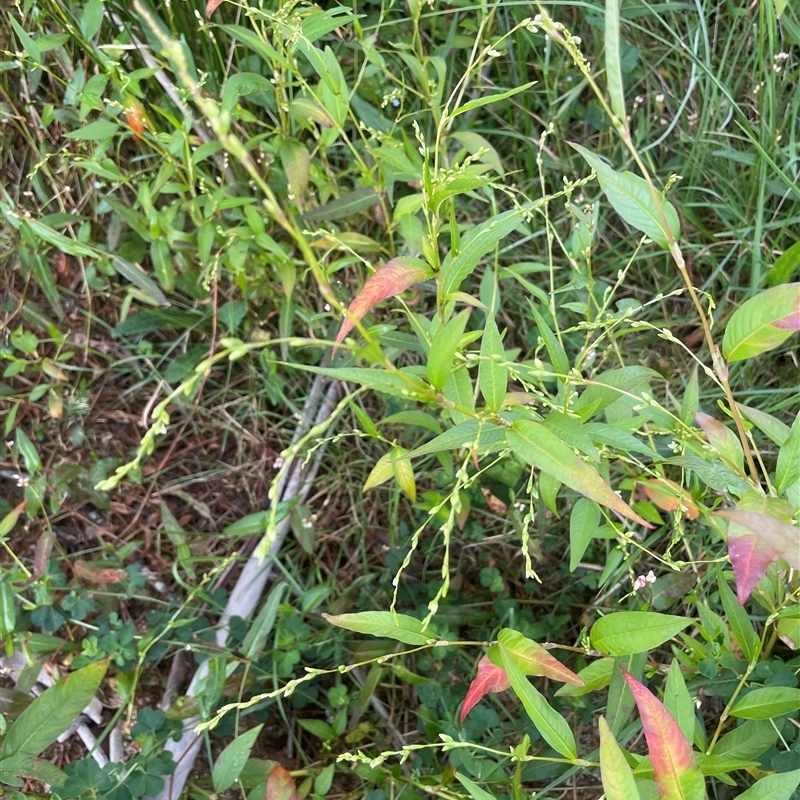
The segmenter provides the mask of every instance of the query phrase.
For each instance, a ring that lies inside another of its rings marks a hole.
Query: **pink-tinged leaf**
[[[206,19],[210,18],[211,16],[221,4],[223,0],[207,0],[206,7]]]
[[[707,414],[698,411],[695,415],[695,420],[704,432],[711,447],[716,453],[736,467],[739,471],[743,471],[744,454],[737,435],[720,421]]]
[[[740,605],[745,602],[770,565],[779,558],[784,558],[793,569],[800,569],[800,529],[787,522],[757,512],[738,510],[724,510],[713,514],[728,521],[728,546],[730,558],[736,580],[737,595]]]
[[[683,734],[678,723],[658,698],[626,670],[621,671],[632,693],[638,708],[654,772],[657,791],[663,800],[703,800],[705,796],[704,780],[697,764],[691,745]]]
[[[345,337],[373,306],[382,301],[399,294],[416,284],[432,276],[432,272],[427,264],[420,259],[408,257],[397,257],[378,269],[366,282],[364,286],[351,303],[347,311],[347,315],[336,337],[336,346],[342,342]]]
[[[536,642],[525,637],[520,633],[511,629],[502,629],[498,636],[500,650],[504,651],[517,665],[525,675],[534,676],[544,676],[560,682],[567,683],[577,686],[584,686],[583,680],[553,656],[541,645]],[[500,653],[493,649],[489,649],[488,658],[499,665],[502,661]]]
[[[506,671],[502,668],[492,663],[485,654],[478,663],[477,675],[470,685],[463,703],[460,720],[462,724],[471,709],[487,694],[500,692],[509,688],[510,684]]]
[[[266,788],[265,800],[297,800],[297,794],[295,782],[290,772],[278,764],[269,775]]]

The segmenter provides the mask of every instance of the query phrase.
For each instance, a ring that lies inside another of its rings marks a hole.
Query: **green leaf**
[[[737,800],[791,800],[795,791],[800,784],[800,769],[789,772],[780,773],[762,778],[737,797]]]
[[[281,56],[281,54],[265,41],[260,38],[252,29],[236,25],[219,25],[223,30],[235,39],[245,45],[267,63],[276,64],[284,67],[288,69],[292,68],[288,61]]]
[[[720,598],[729,624],[734,637],[746,658],[750,662],[755,658],[760,650],[760,641],[748,613],[738,602],[736,597],[724,578],[721,567],[717,563],[717,582],[720,593]]]
[[[566,353],[562,345],[551,330],[542,316],[532,304],[531,309],[537,324],[538,332],[544,344],[553,367],[556,373],[563,376],[567,375],[569,371],[569,361]]]
[[[437,331],[432,340],[426,368],[428,380],[435,389],[442,390],[456,365],[455,357],[471,311],[466,308]]]
[[[631,366],[608,370],[593,378],[575,403],[575,410],[579,411],[586,408],[591,409],[591,416],[606,408],[614,402],[625,395],[631,395],[638,396],[640,389],[647,388],[649,378],[654,377],[659,377],[655,371],[641,366]]]
[[[745,301],[733,314],[726,325],[722,346],[723,355],[730,362],[751,358],[779,346],[800,328],[800,282],[772,287]]]
[[[451,119],[461,114],[489,104],[499,102],[510,97],[527,90],[536,85],[537,81],[532,81],[508,90],[476,98],[453,110],[448,115]]]
[[[478,785],[468,778],[460,773],[456,772],[455,776],[459,782],[463,785],[473,799],[474,800],[495,800],[495,797],[483,789]]]
[[[304,200],[303,199],[307,189],[310,175],[311,159],[309,152],[305,146],[296,140],[290,139],[282,142],[280,149],[280,157],[290,190],[298,207],[302,212]]]
[[[47,689],[24,710],[9,729],[0,752],[3,759],[13,756],[37,756],[62,734],[90,702],[99,687],[107,668],[107,661],[98,661],[70,674],[66,680]]]
[[[602,715],[599,719],[600,741],[600,759],[601,777],[606,800],[640,800],[640,795],[631,769],[622,750],[613,735],[604,717]]]
[[[422,622],[416,618],[401,614],[379,611],[362,612],[336,615],[321,614],[329,623],[355,632],[393,639],[411,645],[425,645],[431,639],[436,638],[431,634],[423,633]]]
[[[737,407],[750,422],[776,444],[781,447],[788,438],[791,432],[791,428],[773,416],[758,409],[752,408],[743,404],[737,403]]]
[[[576,569],[600,523],[601,515],[600,509],[596,503],[586,498],[581,498],[575,503],[570,516],[570,569],[572,573]]]
[[[596,173],[601,187],[614,210],[631,226],[646,235],[656,243],[666,249],[670,238],[678,239],[680,235],[680,222],[674,206],[657,191],[657,199],[644,179],[628,171],[618,173],[596,155],[580,145],[572,144]]]
[[[621,0],[606,0],[605,7],[605,53],[606,77],[612,110],[620,124],[627,127],[620,56],[620,26],[619,9]]]
[[[26,470],[30,475],[35,475],[43,469],[43,464],[39,455],[37,448],[22,428],[18,427],[13,430],[14,445],[16,450],[22,458],[24,462]]]
[[[545,647],[512,629],[504,628],[499,632],[498,637],[499,649],[495,652],[491,647],[488,653],[489,659],[497,666],[502,666],[502,652],[510,657],[525,675],[544,676],[557,681],[581,687],[582,681],[578,676],[553,656],[549,652]]]
[[[469,276],[477,266],[482,258],[494,248],[521,223],[524,213],[522,209],[515,209],[495,216],[472,229],[461,241],[460,248],[456,251],[451,250],[442,262],[440,274],[442,294],[446,297],[457,290],[465,278]]]
[[[241,97],[264,92],[273,94],[274,90],[269,80],[265,77],[256,73],[243,71],[233,74],[226,82],[222,92],[220,108],[224,112],[230,113],[238,103]]]
[[[263,723],[239,735],[220,753],[212,769],[212,779],[214,791],[218,793],[225,791],[233,786],[241,773],[250,755],[251,751],[262,728]]]
[[[77,140],[94,141],[100,141],[108,139],[117,134],[119,130],[117,123],[109,120],[101,119],[95,121],[76,130],[64,134],[64,138]]]
[[[473,382],[466,367],[459,367],[451,373],[442,390],[444,397],[458,407],[450,410],[452,420],[456,423],[463,423],[468,421],[472,418],[467,412],[475,413],[475,400]]]
[[[504,364],[505,354],[501,338],[494,317],[487,316],[481,344],[480,359],[478,374],[478,385],[487,407],[490,411],[499,411],[506,394],[508,379],[508,367]]]
[[[584,686],[570,685],[564,685],[556,691],[556,696],[579,696],[606,688],[611,682],[615,662],[615,658],[605,657],[592,662],[577,673],[578,677],[583,681]]]
[[[609,614],[599,619],[591,629],[590,636],[593,648],[609,655],[619,656],[644,652],[659,646],[687,627],[693,621],[689,618],[651,612],[631,611],[623,611]]]
[[[719,741],[713,752],[718,755],[745,760],[755,759],[766,751],[778,740],[779,730],[770,720],[747,720],[744,724],[725,734]]]
[[[789,282],[794,276],[800,267],[800,241],[797,241],[788,248],[777,260],[767,274],[767,282],[770,286],[774,286]]]
[[[572,450],[540,423],[529,421],[517,421],[507,433],[507,440],[514,452],[527,463],[540,469],[576,491],[624,516],[650,528],[652,526],[635,513],[611,488],[593,467],[574,454]]]
[[[480,446],[490,446],[502,444],[506,437],[506,429],[500,426],[472,419],[457,425],[412,451],[408,456],[412,458],[444,451],[453,450],[478,442]]]
[[[770,686],[756,689],[741,697],[735,704],[730,712],[731,716],[752,720],[764,720],[795,712],[800,710],[800,689],[780,686]]]
[[[793,423],[789,436],[780,448],[777,461],[775,487],[779,493],[783,493],[800,478],[800,412],[798,412]]]
[[[302,218],[304,222],[318,222],[334,220],[339,221],[347,217],[352,216],[373,206],[379,200],[374,188],[361,188],[352,191],[331,202],[303,214]]]
[[[566,758],[573,759],[577,758],[577,751],[574,737],[567,721],[549,705],[543,695],[537,691],[523,673],[509,653],[501,647],[501,658],[513,690],[522,703],[528,715],[546,742],[557,752]]]
[[[695,721],[696,717],[694,703],[688,690],[678,660],[673,658],[664,688],[664,705],[677,722],[685,738],[690,742],[694,739]]]

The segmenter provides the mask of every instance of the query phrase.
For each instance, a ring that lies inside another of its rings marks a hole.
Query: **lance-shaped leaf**
[[[730,362],[751,358],[780,345],[794,333],[800,329],[800,283],[791,283],[773,287],[762,292],[743,303],[732,315],[726,326],[722,347],[723,355]]]
[[[663,800],[704,800],[706,795],[703,775],[698,766],[690,744],[681,731],[679,724],[652,692],[629,673],[623,670],[623,675],[633,695],[639,711],[653,769],[657,791]]]
[[[675,207],[659,193],[655,195],[646,181],[628,170],[619,174],[599,157],[579,145],[571,144],[573,148],[579,152],[596,173],[600,185],[613,208],[629,225],[645,234],[662,247],[667,248],[670,237],[677,239],[680,233],[680,223]]]
[[[662,510],[673,512],[680,508],[687,519],[694,520],[699,516],[699,510],[690,494],[675,482],[664,478],[659,479],[650,479],[642,483],[641,487],[645,494],[652,503]]]
[[[716,511],[714,515],[728,520],[728,547],[737,587],[737,597],[741,605],[744,603],[771,563],[783,557],[793,569],[800,569],[800,529],[782,520],[753,511],[737,510]]]
[[[265,796],[265,800],[297,800],[297,792],[295,782],[290,772],[280,765],[277,765],[269,775],[267,782]]]
[[[387,611],[367,611],[363,612],[334,615],[325,614],[321,615],[331,624],[353,631],[380,637],[390,638],[411,645],[424,645],[435,636],[423,632],[422,623],[419,619],[404,614],[393,614]]]
[[[600,755],[601,777],[606,800],[640,800],[640,794],[637,787],[630,767],[605,718],[601,716],[599,720],[600,736]]]
[[[592,466],[579,457],[553,433],[542,425],[533,421],[524,420],[515,422],[512,429],[507,432],[507,440],[514,453],[529,464],[538,468],[576,491],[623,516],[633,520],[648,528],[654,527],[635,512],[608,484]]]
[[[712,449],[732,466],[743,472],[744,454],[737,436],[725,425],[711,416],[702,412],[696,412],[695,420],[705,434]]]
[[[544,676],[560,682],[567,683],[577,686],[584,686],[583,680],[553,656],[543,646],[514,630],[507,628],[500,631],[498,635],[499,649],[491,648],[488,654],[489,659],[498,666],[502,665],[503,654],[512,659],[526,676]]]
[[[420,259],[408,257],[398,257],[390,261],[374,273],[366,282],[364,286],[351,303],[347,311],[347,315],[336,337],[337,346],[354,326],[377,303],[401,293],[416,284],[430,277],[432,272],[427,264]]]
[[[510,683],[505,669],[492,663],[486,654],[479,661],[476,676],[469,687],[463,703],[460,719],[462,724],[471,709],[487,694],[500,692],[509,688]]]

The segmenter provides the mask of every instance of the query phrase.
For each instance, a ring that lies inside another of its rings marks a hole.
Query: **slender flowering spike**
[[[497,693],[509,689],[510,683],[506,671],[502,668],[493,664],[485,654],[478,663],[477,675],[470,685],[463,703],[460,720],[462,724],[470,710],[488,693]]]
[[[653,769],[657,791],[663,800],[703,800],[706,796],[703,776],[698,767],[691,745],[683,734],[678,723],[656,696],[640,682],[623,669],[622,673],[631,690],[639,711]]]
[[[432,273],[427,264],[419,259],[408,257],[397,257],[378,269],[366,282],[362,289],[353,300],[348,308],[347,317],[343,322],[337,335],[334,351],[352,329],[375,304],[403,292],[413,285],[429,278]]]

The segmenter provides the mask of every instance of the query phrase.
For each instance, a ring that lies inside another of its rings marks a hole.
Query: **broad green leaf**
[[[600,742],[600,761],[601,777],[606,800],[640,800],[640,795],[632,771],[621,749],[603,716],[599,717]]]
[[[302,219],[306,222],[319,222],[333,220],[339,221],[347,217],[352,216],[373,206],[379,200],[374,188],[359,188],[331,202],[303,214]]]
[[[639,711],[659,794],[663,800],[705,800],[706,795],[704,778],[698,766],[691,746],[674,718],[656,696],[639,681],[626,672],[625,678],[632,692]]]
[[[745,760],[723,755],[697,753],[696,758],[701,771],[706,776],[715,776],[738,770],[743,770],[758,766],[758,762],[751,760]]]
[[[70,132],[63,134],[64,138],[70,139],[90,141],[101,141],[111,138],[119,132],[119,127],[115,121],[101,119]]]
[[[474,415],[475,407],[474,387],[469,373],[466,367],[460,367],[451,373],[442,390],[443,396],[457,407],[450,411],[452,420],[456,423],[463,423],[468,421],[472,418],[468,413]]]
[[[747,420],[748,420],[778,446],[782,446],[788,438],[791,432],[791,428],[775,417],[763,411],[741,404],[737,403],[737,406]]]
[[[558,410],[554,410],[547,415],[542,423],[550,432],[554,434],[565,444],[577,450],[583,455],[595,462],[600,463],[600,456],[590,436],[579,420],[572,416]]]
[[[508,368],[504,362],[505,356],[503,345],[495,320],[492,316],[487,316],[481,344],[480,359],[478,374],[478,385],[487,407],[490,411],[498,411],[506,394],[508,379]]]
[[[166,292],[171,293],[175,288],[175,275],[173,263],[173,258],[167,241],[163,239],[155,239],[150,246],[150,256],[154,273],[162,289]]]
[[[495,800],[495,797],[468,778],[460,773],[456,772],[455,776],[459,782],[463,785],[473,799],[474,800]]]
[[[590,631],[590,635],[593,648],[601,652],[616,656],[645,652],[659,646],[675,636],[693,621],[689,618],[651,612],[633,611],[623,611],[606,615],[595,622]]]
[[[800,689],[780,686],[769,686],[752,690],[738,700],[730,711],[731,716],[753,720],[769,719],[800,710]]]
[[[566,685],[559,688],[556,693],[557,696],[581,696],[593,691],[597,691],[605,688],[610,684],[614,668],[615,658],[605,657],[594,661],[579,671],[577,675],[583,682],[583,686],[571,685]]]
[[[627,127],[620,56],[620,20],[619,13],[621,0],[606,0],[605,7],[605,55],[606,77],[612,110],[620,124]]]
[[[442,390],[456,365],[455,356],[462,336],[465,330],[470,313],[470,309],[465,309],[437,331],[432,340],[426,368],[428,380],[435,389]]]
[[[220,753],[213,766],[212,773],[213,790],[218,793],[231,788],[239,777],[248,759],[263,725],[263,723],[240,734]]]
[[[37,756],[58,738],[90,702],[98,689],[107,669],[107,661],[98,661],[71,673],[66,680],[47,689],[26,708],[9,728],[0,753],[3,759],[13,756]]]
[[[638,396],[642,388],[648,388],[648,379],[659,377],[655,371],[645,367],[637,366],[630,366],[605,371],[593,378],[575,403],[575,410],[591,409],[591,416],[606,408],[614,402],[625,395],[631,395]]]
[[[579,686],[583,685],[582,679],[550,654],[546,648],[513,629],[505,628],[498,633],[498,651],[489,650],[489,660],[498,665],[502,665],[504,655],[510,657],[525,675],[536,676],[545,676],[557,681]]]
[[[409,451],[399,446],[395,446],[377,461],[364,483],[363,491],[367,491],[385,483],[393,477],[401,488],[414,502],[416,499],[416,487],[413,469],[409,456]]]
[[[714,749],[714,753],[718,755],[745,760],[755,759],[766,751],[778,740],[779,730],[770,720],[747,720],[742,725],[727,733],[721,738]]]
[[[733,313],[726,326],[722,346],[723,355],[730,362],[751,358],[779,346],[800,328],[800,283],[779,285],[763,291],[746,301]]]
[[[32,475],[35,475],[43,469],[43,464],[39,455],[37,448],[22,428],[16,427],[13,431],[14,447],[17,452],[22,458],[27,472]]]
[[[566,758],[573,759],[577,758],[577,751],[574,737],[567,721],[549,705],[543,695],[536,690],[510,655],[501,648],[503,666],[508,676],[512,688],[544,740],[558,753]]]
[[[477,420],[473,419],[457,425],[412,451],[409,455],[410,458],[451,450],[459,449],[477,442],[482,446],[498,445],[504,442],[506,435],[506,429],[500,426],[489,423],[482,423]]]
[[[248,47],[252,52],[256,54],[266,63],[280,65],[290,70],[291,66],[287,60],[267,42],[259,37],[257,33],[250,28],[237,25],[231,25],[227,24],[218,26],[235,39]]]
[[[584,424],[584,429],[596,445],[607,445],[623,451],[641,454],[653,459],[657,459],[658,455],[653,449],[639,440],[632,434],[615,426],[604,423],[589,422]]]
[[[282,142],[280,148],[280,160],[287,178],[289,189],[298,208],[302,213],[304,205],[304,196],[308,186],[311,162],[310,154],[305,146],[296,140],[290,139]]]
[[[342,6],[335,6],[324,10],[315,10],[303,18],[301,24],[302,35],[310,41],[313,42],[359,18],[352,11]]]
[[[633,520],[649,528],[653,527],[637,514],[617,495],[592,466],[574,454],[572,450],[550,431],[539,423],[531,421],[517,421],[507,433],[507,440],[513,451],[527,463],[540,469],[576,491],[623,516]]]
[[[513,96],[519,93],[527,90],[536,85],[537,81],[532,81],[502,92],[495,93],[476,98],[449,112],[448,117],[453,118],[461,114],[489,104],[498,102]]]
[[[780,773],[762,778],[737,797],[737,800],[791,800],[800,783],[800,769],[789,772]]]
[[[448,198],[467,193],[491,183],[492,177],[479,174],[465,174],[445,179],[439,183],[435,183],[428,202],[428,207],[433,214],[439,213],[441,205]],[[476,165],[479,172],[489,169],[484,165]]]
[[[583,556],[600,523],[601,515],[600,509],[596,503],[586,498],[580,498],[575,504],[570,515],[570,571],[574,572]]]
[[[629,225],[646,235],[656,243],[666,249],[670,238],[678,239],[680,235],[680,222],[674,206],[657,191],[657,199],[644,179],[628,171],[620,173],[614,170],[599,157],[580,145],[572,144],[596,173],[601,187],[613,208]]]
[[[14,633],[16,626],[16,607],[12,584],[13,576],[8,574],[0,578],[0,640],[6,640],[9,635]],[[4,537],[6,534],[0,534]]]
[[[800,478],[800,412],[798,412],[791,428],[790,434],[779,450],[776,469],[775,487],[778,493],[783,493]]]
[[[729,624],[734,637],[747,660],[752,661],[760,651],[760,640],[749,615],[738,602],[723,576],[721,566],[717,563],[717,582],[720,593],[720,598]]]
[[[348,308],[347,315],[340,328],[335,341],[337,346],[355,325],[377,303],[400,294],[415,284],[427,279],[432,273],[427,263],[417,258],[405,257],[396,257],[375,271],[368,279]]]
[[[349,367],[337,368],[315,367],[306,365],[296,364],[296,368],[328,376],[339,380],[354,382],[364,387],[395,396],[417,399],[424,399],[429,391],[428,387],[416,377],[405,372],[389,372],[383,369]]]
[[[302,121],[312,120],[322,127],[329,128],[334,127],[335,123],[331,116],[325,108],[315,101],[308,98],[300,97],[291,101],[288,107],[290,112],[297,120]]]
[[[401,614],[379,611],[369,611],[365,612],[331,615],[323,613],[323,617],[331,624],[349,630],[374,636],[389,638],[411,645],[424,645],[431,639],[436,638],[431,634],[423,633],[422,622],[416,618]]]
[[[610,727],[615,736],[619,736],[628,722],[635,707],[635,703],[632,693],[624,676],[626,672],[632,674],[637,677],[642,675],[648,659],[648,652],[644,652],[615,658],[611,681],[609,685],[607,707],[607,716]]]
[[[257,73],[243,71],[233,74],[226,82],[222,93],[220,106],[222,111],[230,114],[239,102],[241,97],[266,92],[273,96],[274,92],[273,86],[267,78]]]
[[[771,287],[789,282],[800,268],[800,241],[797,241],[788,248],[777,260],[767,274],[767,282]]]
[[[474,228],[461,240],[460,247],[457,251],[451,251],[443,260],[440,273],[442,294],[446,297],[457,290],[465,278],[471,274],[484,256],[494,248],[522,222],[524,212],[519,208],[495,216]]]
[[[485,654],[480,660],[478,664],[476,677],[471,682],[462,705],[460,720],[462,724],[469,712],[486,694],[500,692],[509,688],[510,684],[506,671],[502,666],[495,665]]]
[[[687,740],[691,742],[694,735],[696,714],[693,699],[688,691],[678,660],[673,658],[664,687],[664,704],[666,708],[678,723],[682,733]]]

